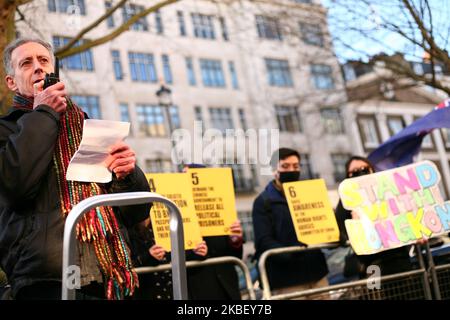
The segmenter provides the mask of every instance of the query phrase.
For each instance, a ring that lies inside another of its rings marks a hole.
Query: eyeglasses
[[[362,168],[356,169],[348,173],[348,178],[355,177],[370,174],[372,173],[372,170],[368,167],[360,167]]]

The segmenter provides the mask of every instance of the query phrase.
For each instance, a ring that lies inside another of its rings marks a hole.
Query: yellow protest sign
[[[285,193],[297,237],[299,241],[309,245],[339,241],[339,231],[333,210],[329,201],[328,195],[325,183],[323,179],[316,179],[314,180],[299,181],[282,184]]]
[[[231,224],[237,220],[237,214],[235,206],[235,199],[231,168],[203,168],[199,169],[189,169],[187,175],[191,181],[195,209],[200,226],[202,236],[212,236],[227,235],[231,234],[230,229]]]
[[[159,194],[173,201],[179,207],[183,219],[184,239],[184,245],[186,250],[193,249],[203,240],[201,235],[197,217],[194,210],[194,205],[189,177],[183,173],[160,173],[156,174],[145,174],[150,186],[150,190]],[[168,210],[162,203],[154,203],[150,212],[150,216],[156,244],[160,245],[167,251],[171,251],[169,221],[169,215]]]

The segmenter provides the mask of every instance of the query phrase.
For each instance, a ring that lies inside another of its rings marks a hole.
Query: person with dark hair
[[[5,48],[3,58],[8,88],[14,92],[13,105],[9,113],[0,118],[0,266],[6,274],[13,299],[61,299],[63,239],[65,218],[76,204],[89,197],[101,194],[134,191],[149,191],[149,186],[143,173],[136,165],[135,153],[126,143],[120,142],[113,145],[104,163],[112,173],[112,181],[106,184],[72,181],[66,179],[67,168],[70,160],[78,148],[81,140],[83,123],[87,116],[67,95],[64,83],[59,82],[44,88],[45,76],[54,72],[54,58],[50,44],[38,39],[16,39]],[[140,223],[148,212],[149,205],[116,207],[102,206],[92,209],[77,223],[77,264],[80,268],[79,283],[82,289],[77,291],[79,298],[88,299],[93,296],[100,298],[121,299],[128,295],[132,295],[137,284],[137,277],[132,267],[126,236],[122,227]]]
[[[370,255],[362,255],[358,256],[351,252],[346,258],[346,262],[344,268],[344,277],[350,277],[357,276],[360,278],[367,278],[366,270],[369,265],[377,265],[380,267],[381,275],[387,275],[411,270],[412,267],[409,256],[409,245],[395,249],[393,249]],[[374,173],[375,169],[368,159],[360,156],[352,156],[346,163],[346,178],[350,178]],[[350,219],[359,219],[356,213],[344,208],[340,200],[335,211],[336,218],[340,232],[340,241],[343,245],[348,241],[348,237],[345,226],[345,220]]]
[[[262,253],[270,249],[292,246],[305,246],[298,241],[285,195],[282,187],[282,183],[298,181],[300,177],[300,155],[297,151],[287,148],[281,148],[273,153],[270,163],[273,170],[274,180],[269,183],[264,190],[254,201],[252,213],[255,238],[255,258],[259,259]],[[275,255],[267,259],[267,270],[270,286],[275,294],[280,294],[310,289],[328,285],[327,277],[328,268],[324,254],[320,249],[315,250]]]

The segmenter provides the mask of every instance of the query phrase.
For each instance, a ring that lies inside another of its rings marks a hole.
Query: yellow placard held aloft
[[[303,243],[310,245],[339,241],[339,231],[335,216],[329,200],[325,183],[323,179],[316,179],[314,180],[299,181],[282,184],[286,197],[298,240]]]
[[[230,225],[237,220],[237,214],[235,206],[235,196],[231,168],[202,168],[200,169],[188,169],[187,174],[191,182],[194,204],[200,227],[202,236],[209,236],[230,235]]]
[[[145,174],[150,186],[150,190],[159,194],[173,201],[180,209],[183,220],[184,238],[184,245],[186,250],[193,249],[203,240],[200,231],[198,220],[194,210],[194,205],[189,177],[183,173],[160,173],[156,174]],[[169,221],[169,213],[167,207],[161,203],[154,203],[150,211],[150,216],[156,244],[161,245],[167,252],[171,251]]]

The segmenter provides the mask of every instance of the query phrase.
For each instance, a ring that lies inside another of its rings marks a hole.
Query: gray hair
[[[24,44],[31,42],[40,44],[46,48],[49,52],[53,64],[54,60],[54,55],[52,45],[47,42],[37,38],[18,38],[7,45],[3,53],[3,64],[7,75],[13,75],[14,71],[11,60],[12,52],[17,48]]]

